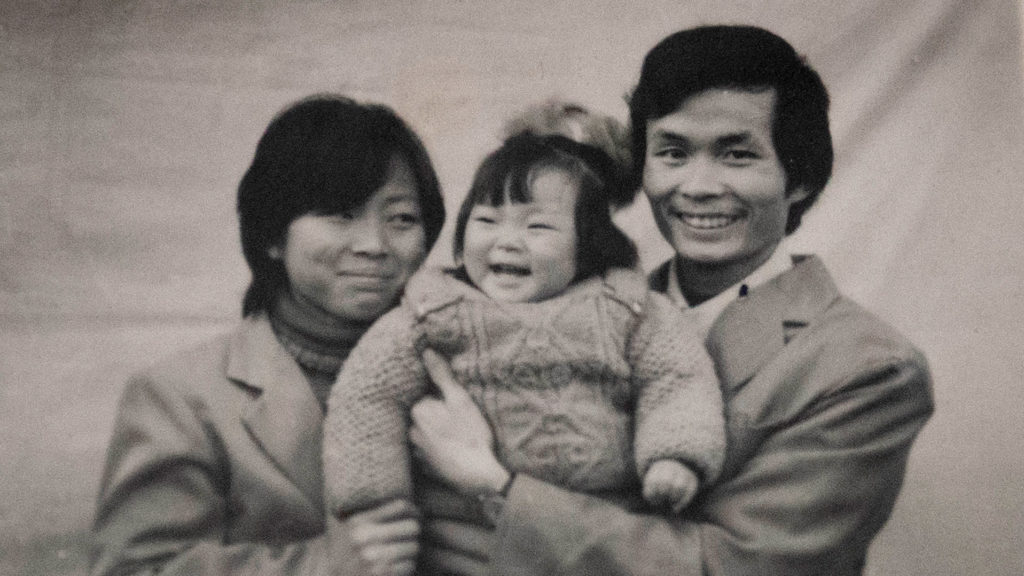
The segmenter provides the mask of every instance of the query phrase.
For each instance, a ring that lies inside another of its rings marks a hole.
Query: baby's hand
[[[698,485],[698,477],[690,468],[674,460],[656,460],[649,468],[643,479],[643,496],[651,505],[657,508],[667,508],[677,514],[685,508],[696,493]]]

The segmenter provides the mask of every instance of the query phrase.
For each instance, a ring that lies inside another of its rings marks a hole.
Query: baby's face
[[[567,288],[576,274],[576,251],[577,247],[574,212],[578,193],[578,185],[574,179],[560,169],[543,169],[534,176],[530,189],[532,201],[525,203],[512,203],[507,197],[501,206],[477,205],[472,208],[465,230],[463,250],[463,260],[468,276],[479,289],[495,300],[507,302],[536,302],[555,296]]]

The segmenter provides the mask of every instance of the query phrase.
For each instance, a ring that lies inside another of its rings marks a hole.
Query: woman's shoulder
[[[190,346],[171,351],[146,367],[135,371],[130,379],[134,382],[143,382],[149,385],[178,390],[181,394],[202,394],[218,389],[210,383],[227,381],[233,354],[237,356],[246,352],[251,356],[270,356],[265,340],[275,342],[269,323],[263,315],[256,315],[244,319],[218,334]]]

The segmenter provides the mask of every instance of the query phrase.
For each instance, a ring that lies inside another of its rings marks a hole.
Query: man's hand
[[[441,398],[425,397],[414,405],[411,411],[412,425],[408,435],[417,456],[425,465],[429,473],[443,480],[463,494],[478,494],[499,491],[509,479],[509,473],[498,461],[493,450],[493,433],[487,421],[468,393],[455,379],[446,361],[432,350],[425,350],[422,356],[427,372],[441,393]]]
[[[419,514],[415,506],[405,500],[393,500],[376,507],[349,516],[346,521],[349,525],[350,536],[359,555],[372,576],[411,576],[415,570],[419,546],[418,540],[420,532]]]
[[[666,459],[656,461],[650,466],[643,480],[643,496],[654,508],[669,509],[677,515],[689,504],[698,489],[698,477],[690,468],[676,461]]]

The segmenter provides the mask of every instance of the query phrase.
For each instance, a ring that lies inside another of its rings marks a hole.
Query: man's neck
[[[677,281],[683,295],[690,306],[696,306],[716,296],[747,277],[770,258],[777,246],[754,259],[733,263],[704,263],[685,260],[677,256],[675,264],[678,276]]]

